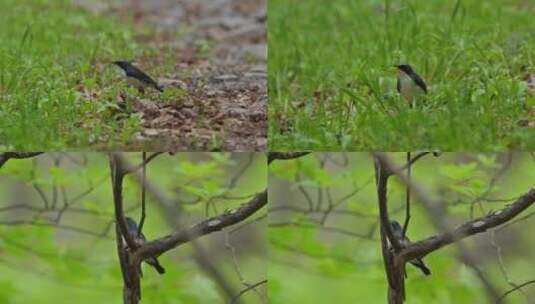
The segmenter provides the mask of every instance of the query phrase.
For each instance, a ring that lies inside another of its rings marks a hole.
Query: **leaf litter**
[[[135,60],[143,66],[164,66],[166,73],[151,74],[164,88],[184,92],[163,102],[158,94],[136,96],[132,111],[142,116],[141,130],[130,140],[126,149],[149,148],[160,150],[196,150],[253,151],[265,150],[267,143],[267,69],[266,0],[214,0],[208,1],[188,0],[112,1],[76,0],[77,4],[94,12],[116,15],[120,17],[130,14],[138,24],[148,25],[154,33],[135,36],[140,45],[149,45],[158,50],[153,54],[146,54]],[[185,33],[175,34],[181,28],[190,29]]]

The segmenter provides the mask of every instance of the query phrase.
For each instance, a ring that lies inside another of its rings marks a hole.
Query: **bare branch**
[[[148,157],[146,157],[146,152],[141,152],[145,155],[143,159],[142,163],[136,166],[130,166],[127,168],[125,168],[125,175],[128,174],[138,171],[140,169],[146,168],[144,167],[158,156],[164,153],[165,152],[156,152],[152,154]]]
[[[413,164],[419,160],[423,157],[431,153],[436,156],[440,155],[436,152],[420,152],[417,154],[409,160],[407,161],[408,162],[397,170],[402,171],[413,165]]]
[[[492,246],[496,249],[496,253],[500,270],[506,282],[513,288],[517,287],[518,285],[512,281],[508,274],[506,270],[505,265],[502,254],[502,250],[501,246],[499,246],[495,238],[496,230],[492,230],[490,234],[490,241]],[[529,296],[521,289],[519,289],[521,293],[525,296],[529,303]]]
[[[393,248],[397,251],[400,251],[402,247],[398,239],[394,237],[388,213],[387,198],[387,189],[388,179],[393,171],[390,167],[386,166],[385,165],[383,160],[384,156],[380,153],[374,153],[375,162],[376,182],[381,223],[381,227],[385,232],[389,242],[391,243]]]
[[[453,229],[414,243],[409,247],[403,250],[401,254],[404,260],[411,260],[415,258],[422,257],[434,251],[447,245],[475,234],[481,233],[507,222],[531,206],[535,201],[535,189],[532,189],[522,196],[516,201],[510,205],[500,210],[495,211],[488,215],[467,222]],[[413,190],[418,198],[423,201],[419,189],[413,186]]]
[[[0,153],[0,168],[10,159],[23,159],[30,158],[34,157],[43,153],[44,152],[6,152],[4,153]]]
[[[249,286],[239,292],[230,302],[232,304],[237,303],[237,301],[242,295],[255,288],[263,284],[267,283],[267,279],[265,280],[263,280]]]
[[[501,303],[506,296],[511,293],[530,284],[535,284],[535,280],[532,280],[525,282],[511,289],[506,292],[498,299],[497,303]]]
[[[142,152],[142,160],[143,158],[142,167],[142,173],[141,194],[141,217],[139,223],[137,234],[139,238],[141,235],[145,220],[146,214],[146,167],[147,161],[146,152]]]
[[[217,231],[219,231],[229,226],[233,225],[246,219],[267,204],[267,189],[258,194],[248,202],[240,207],[229,211],[222,214],[205,220],[189,228],[179,230],[167,236],[148,242],[137,251],[136,253],[142,260],[151,256],[157,256],[167,251],[204,235]]]
[[[137,249],[139,246],[134,240],[132,236],[128,231],[123,208],[123,201],[122,192],[123,180],[126,173],[128,169],[123,166],[122,159],[119,153],[110,153],[109,158],[111,173],[112,188],[114,204],[115,216],[116,222],[120,229],[121,233],[127,244],[130,249],[133,250]],[[120,242],[120,239],[116,240]]]
[[[314,210],[314,204],[312,199],[310,195],[300,182],[301,182],[301,179],[299,175],[300,174],[296,174],[296,181],[298,184],[298,188],[305,198],[308,204],[309,208],[309,210]]]
[[[195,249],[195,253],[193,257],[202,270],[210,276],[217,284],[223,291],[227,298],[232,298],[235,293],[233,287],[227,281],[222,272],[220,272],[215,265],[215,263],[212,263],[210,258],[202,246],[197,242],[192,242],[192,244]]]
[[[404,223],[403,228],[403,236],[405,236],[408,229],[408,227],[410,220],[411,215],[410,208],[410,190],[408,186],[406,186],[406,214]],[[410,152],[406,152],[407,160],[407,176],[410,183],[411,179],[411,167],[412,169],[411,163],[412,161]]]
[[[310,154],[310,152],[269,152],[268,155],[268,164],[269,164],[275,160],[288,160],[292,159],[299,158],[308,154]]]

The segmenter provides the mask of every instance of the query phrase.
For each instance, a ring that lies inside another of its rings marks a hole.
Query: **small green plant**
[[[164,102],[171,103],[175,104],[180,102],[183,97],[187,96],[188,92],[185,90],[181,88],[174,87],[170,87],[165,89],[163,93],[161,94],[160,99]]]

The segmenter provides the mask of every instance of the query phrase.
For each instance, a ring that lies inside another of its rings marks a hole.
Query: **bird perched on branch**
[[[392,227],[394,237],[399,240],[402,246],[405,247],[409,246],[411,242],[408,238],[403,236],[403,229],[400,224],[396,221],[391,221],[391,229]],[[424,275],[430,275],[431,273],[430,269],[427,267],[421,258],[420,258],[409,261],[412,265],[418,268],[422,271]]]
[[[145,237],[142,233],[138,236],[138,227],[136,221],[129,217],[125,217],[126,221],[128,230],[128,232],[133,239],[134,241],[140,245],[144,244],[146,242],[146,238]],[[158,273],[163,274],[165,273],[165,270],[160,264],[156,257],[150,257],[145,260],[145,262],[157,270]]]
[[[163,93],[163,87],[159,86],[157,82],[140,69],[135,66],[129,61],[115,61],[112,63],[118,66],[123,70],[126,77],[128,84],[137,88],[140,92],[144,93],[144,89],[147,87],[151,87]]]
[[[412,108],[415,101],[419,96],[427,94],[427,88],[426,84],[422,78],[416,73],[410,65],[406,64],[396,66],[398,70],[397,79],[397,90],[409,103]]]

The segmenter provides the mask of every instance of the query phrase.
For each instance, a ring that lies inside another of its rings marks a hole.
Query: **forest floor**
[[[153,34],[141,34],[136,38],[140,44],[152,44],[156,50],[136,60],[142,65],[154,66],[160,64],[168,65],[166,74],[157,78],[159,83],[167,87],[177,87],[182,90],[175,100],[138,99],[133,107],[135,111],[143,113],[142,131],[136,134],[136,143],[151,142],[150,146],[173,150],[196,149],[235,151],[264,149],[267,143],[267,93],[266,4],[264,0],[241,1],[228,0],[208,1],[182,0],[177,2],[169,0],[147,1],[131,1],[127,7],[123,4],[109,5],[93,0],[78,0],[79,4],[89,9],[116,14],[120,17],[127,11],[129,17],[133,17],[135,23],[140,23],[153,29]]]
[[[263,150],[267,144],[267,69],[266,0],[237,1],[233,0],[200,1],[190,0],[117,1],[75,0],[75,8],[65,1],[45,2],[6,0],[0,7],[2,18],[0,25],[4,30],[0,37],[4,42],[0,50],[0,102],[0,148],[14,150],[81,148],[135,150],[222,150],[226,151]],[[110,63],[116,60],[131,60],[165,88],[163,93],[150,90],[142,94],[127,86],[120,75],[120,70]]]

